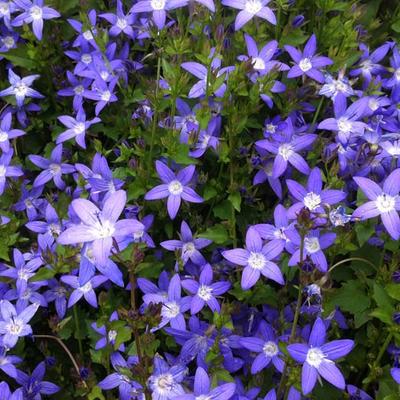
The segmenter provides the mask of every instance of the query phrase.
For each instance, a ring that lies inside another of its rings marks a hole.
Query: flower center
[[[100,72],[101,79],[102,78],[105,82],[108,79],[110,74],[108,73],[109,72],[104,70]]]
[[[115,340],[117,336],[117,331],[113,330],[110,330],[108,334],[108,338],[109,342],[111,342],[115,341]]]
[[[99,225],[98,230],[98,237],[101,238],[105,238],[112,237],[115,230],[114,224],[107,220],[106,221],[102,221]]]
[[[311,254],[318,252],[321,248],[320,247],[319,239],[316,237],[308,237],[304,239],[304,246],[307,252]]]
[[[180,314],[180,306],[174,301],[170,302],[168,302],[164,304],[161,314],[167,318],[170,319],[175,318],[176,316]]]
[[[283,228],[279,228],[274,231],[274,236],[276,239],[280,239],[287,240],[287,237],[284,232],[286,230]]]
[[[379,107],[379,102],[375,99],[370,99],[368,103],[369,108],[373,111],[376,111]]]
[[[369,59],[364,60],[360,65],[361,67],[364,71],[368,71],[372,69],[373,65],[372,61]]]
[[[163,374],[157,377],[155,384],[156,388],[159,393],[166,393],[170,392],[173,388],[174,384],[174,379],[172,375],[173,374],[168,373],[167,374]]]
[[[272,124],[267,124],[266,127],[267,132],[271,133],[275,133],[276,131],[276,126]]]
[[[37,20],[42,19],[42,15],[43,13],[42,8],[36,5],[35,5],[30,8],[30,14],[33,19],[33,20]]]
[[[188,242],[183,245],[182,250],[183,255],[187,255],[185,256],[189,257],[193,254],[196,249],[194,243],[192,242]]]
[[[23,280],[27,281],[29,279],[29,275],[27,271],[24,269],[20,269],[18,272],[18,278],[19,280]]]
[[[57,297],[62,298],[66,295],[66,291],[64,287],[60,286],[56,288],[55,291],[54,291]]]
[[[5,2],[0,2],[0,15],[8,15],[9,13],[9,3]]]
[[[8,135],[7,132],[3,131],[0,128],[0,142],[4,142],[8,139]]]
[[[263,254],[261,253],[251,252],[247,262],[250,267],[256,270],[260,270],[263,269],[266,263],[266,260]]]
[[[375,201],[376,206],[380,212],[389,212],[395,210],[395,205],[396,201],[395,197],[391,196],[387,194],[383,193],[384,194],[379,195]]]
[[[286,143],[279,146],[278,152],[279,156],[280,154],[284,159],[286,162],[291,156],[294,152],[292,147],[290,144]]]
[[[84,92],[84,88],[83,85],[79,85],[77,86],[73,89],[75,94],[78,95],[82,94]]]
[[[400,67],[398,68],[397,68],[394,74],[396,78],[396,80],[400,80]]]
[[[307,353],[306,360],[307,363],[312,366],[318,369],[321,363],[326,357],[324,353],[318,348],[310,348]]]
[[[87,293],[92,290],[92,285],[91,281],[89,281],[78,289],[80,290],[80,291],[84,293]]]
[[[76,134],[80,134],[84,133],[86,128],[84,123],[82,122],[77,123],[74,127],[74,131]]]
[[[21,297],[22,299],[27,300],[31,297],[32,291],[31,289],[27,288],[23,293]]]
[[[55,235],[59,235],[61,232],[61,228],[59,224],[55,223],[51,223],[48,228],[49,232],[54,236]]]
[[[0,177],[4,177],[6,173],[6,167],[4,165],[0,165]]]
[[[15,41],[13,37],[11,36],[7,36],[3,38],[2,41],[4,44],[8,49],[12,48],[15,44]]]
[[[86,53],[81,56],[81,59],[82,63],[83,63],[87,65],[91,63],[92,61],[92,57],[91,55]]]
[[[346,119],[344,118],[340,118],[337,122],[339,130],[342,132],[346,132],[346,133],[351,131],[352,127],[352,123]]]
[[[154,11],[155,10],[163,10],[165,8],[166,0],[151,0],[150,4]]]
[[[93,35],[91,31],[89,30],[88,30],[84,32],[83,35],[84,39],[88,41],[93,39]]]
[[[128,26],[127,22],[125,18],[117,18],[116,26],[122,30]]]
[[[144,231],[142,230],[140,230],[133,233],[134,240],[140,240],[143,236],[144,235]]]
[[[263,59],[259,57],[254,57],[252,60],[252,64],[254,69],[257,70],[264,70],[265,68],[265,63]]]
[[[50,163],[49,169],[53,175],[59,174],[61,171],[61,166],[59,164],[53,163],[51,165]]]
[[[173,195],[179,195],[182,193],[183,189],[183,187],[181,183],[177,180],[172,180],[168,185],[168,191]]]
[[[26,95],[28,88],[28,86],[22,82],[17,82],[14,87],[15,95],[18,96],[23,97]]]
[[[260,0],[247,0],[245,4],[245,11],[249,13],[254,14],[258,13],[262,8],[262,4]]]
[[[277,355],[278,353],[278,347],[275,342],[271,341],[269,341],[264,344],[263,349],[264,354],[268,357],[273,357]]]
[[[19,335],[22,331],[23,327],[23,323],[21,320],[13,318],[11,322],[8,324],[7,324],[6,328],[9,333],[10,334],[15,335]]]
[[[321,196],[313,192],[309,192],[304,198],[303,202],[306,208],[307,207],[310,211],[314,211],[317,207],[319,207],[321,203]]]
[[[212,295],[212,288],[208,286],[204,285],[201,285],[198,290],[197,295],[202,299],[205,301],[207,301],[211,299]]]
[[[209,141],[211,137],[211,136],[206,134],[206,136],[205,134],[201,143],[201,148],[206,148],[208,145]]]
[[[299,65],[300,69],[304,72],[306,72],[312,69],[312,64],[309,58],[305,58],[301,60],[300,59]]]
[[[101,94],[101,100],[107,102],[110,100],[111,96],[111,95],[110,91],[107,90],[105,91]]]

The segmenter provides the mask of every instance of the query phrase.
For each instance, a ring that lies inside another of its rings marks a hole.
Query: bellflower
[[[393,68],[393,75],[389,78],[384,81],[384,86],[391,89],[391,96],[393,100],[398,102],[400,99],[400,54],[398,46],[394,46],[392,50],[392,56],[390,60],[391,67]]]
[[[76,118],[71,117],[65,115],[58,117],[58,120],[65,125],[68,129],[60,134],[57,138],[56,143],[59,144],[64,142],[72,138],[75,138],[77,144],[84,149],[86,149],[85,136],[86,130],[90,128],[90,126],[101,121],[100,118],[96,117],[90,120],[86,120],[86,115],[82,107],[77,112]]]
[[[242,289],[247,290],[254,286],[259,279],[261,274],[270,279],[273,280],[282,285],[284,284],[284,279],[279,268],[272,260],[278,256],[282,251],[280,246],[278,246],[274,243],[269,243],[263,246],[263,245],[260,235],[254,227],[250,227],[247,231],[246,236],[246,249],[239,249],[227,250],[222,253],[223,257],[234,264],[240,265],[245,267],[243,271],[241,282]]]
[[[195,158],[199,158],[204,155],[208,147],[212,147],[216,151],[219,144],[219,139],[218,135],[220,134],[221,128],[221,117],[219,116],[211,119],[208,125],[206,130],[201,130],[198,136],[198,140],[193,149],[189,152],[189,156]]]
[[[33,32],[38,40],[42,39],[43,24],[43,20],[47,20],[61,17],[59,12],[47,6],[44,6],[44,0],[14,0],[14,2],[17,6],[23,10],[23,13],[17,16],[12,22],[12,26],[21,26],[24,24],[28,24],[32,23]]]
[[[23,172],[20,167],[10,165],[11,160],[13,155],[13,148],[8,151],[1,154],[0,159],[0,194],[1,196],[4,192],[6,184],[6,178],[11,177],[18,177],[23,175]]]
[[[97,13],[95,9],[91,9],[87,14],[87,24],[83,24],[82,22],[72,19],[67,20],[71,26],[78,34],[72,44],[73,47],[80,47],[88,49],[89,45],[98,50],[98,46],[96,42],[95,37],[97,34],[96,23],[97,17]]]
[[[253,18],[257,16],[268,21],[268,22],[276,26],[276,17],[272,11],[267,5],[271,0],[222,0],[222,5],[230,7],[241,10],[238,14],[235,20],[235,30],[239,30],[241,28]]]
[[[161,303],[168,299],[168,295],[169,279],[168,274],[165,270],[160,273],[158,280],[158,286],[153,283],[147,279],[138,277],[137,282],[138,286],[144,294],[143,301],[145,305]]]
[[[58,144],[52,151],[49,159],[36,155],[30,155],[29,160],[35,165],[43,170],[35,179],[33,186],[36,187],[41,186],[45,184],[51,180],[53,180],[57,188],[61,190],[64,190],[66,186],[62,178],[62,174],[69,174],[74,173],[75,169],[71,164],[62,163],[62,154],[63,148],[62,144]]]
[[[15,378],[17,373],[17,370],[14,364],[22,363],[22,359],[16,356],[11,355],[7,355],[7,348],[3,347],[0,346],[0,368],[4,373],[13,378]],[[8,398],[3,399],[8,400]],[[0,393],[2,392],[0,389]]]
[[[45,298],[42,294],[38,293],[38,290],[42,287],[47,285],[46,281],[41,281],[39,282],[27,283],[27,288],[22,293],[18,293],[18,289],[11,289],[4,294],[3,299],[11,301],[17,300],[16,304],[16,308],[20,310],[20,309],[24,309],[30,304],[38,304],[42,307],[47,307],[47,302]]]
[[[196,370],[194,381],[194,389],[193,393],[187,394],[181,394],[174,398],[177,400],[191,400],[210,398],[214,400],[228,400],[232,397],[235,392],[236,385],[233,383],[225,383],[219,385],[213,389],[211,389],[211,381],[206,371],[203,368],[199,367]]]
[[[181,250],[181,257],[184,263],[188,262],[190,260],[194,262],[195,264],[202,265],[206,263],[205,259],[202,255],[199,250],[202,249],[212,243],[212,241],[208,239],[200,238],[194,239],[190,228],[186,222],[182,220],[181,227],[181,240],[170,240],[159,243],[165,249],[172,251]]]
[[[13,305],[7,300],[0,300],[0,332],[2,345],[12,349],[16,344],[19,338],[32,334],[32,327],[27,323],[32,319],[39,307],[39,304],[32,304],[23,310],[17,311]]]
[[[82,106],[84,96],[85,92],[89,87],[93,80],[89,78],[79,78],[69,71],[67,71],[67,79],[71,86],[63,88],[57,92],[58,96],[67,97],[73,96],[73,109],[77,112]]]
[[[350,400],[373,400],[373,398],[367,394],[367,393],[362,390],[358,388],[353,385],[347,385],[347,392],[350,396]]]
[[[67,299],[66,297],[68,293],[66,287],[57,281],[57,279],[49,279],[48,282],[49,289],[43,294],[47,302],[54,302],[56,311],[59,318],[63,319],[66,313],[67,305]]]
[[[107,329],[106,325],[99,326],[96,322],[91,324],[92,329],[102,337],[96,342],[95,346],[95,350],[99,350],[105,347],[109,344],[114,347],[116,339],[118,335],[117,331],[113,329]],[[108,322],[118,321],[118,315],[116,311],[111,314]],[[124,346],[122,343],[117,350],[124,351]]]
[[[336,340],[326,343],[326,328],[323,320],[318,317],[314,324],[309,337],[308,344],[303,344],[299,343],[291,344],[287,347],[290,356],[296,361],[303,364],[302,371],[302,389],[304,396],[312,391],[316,383],[317,379],[321,376],[334,386],[342,390],[345,390],[345,381],[343,376],[339,369],[335,365],[334,360],[345,356],[351,351],[355,343],[351,340]]]
[[[116,14],[110,13],[104,13],[99,15],[99,17],[104,19],[108,21],[113,26],[109,30],[109,35],[113,37],[120,35],[122,32],[132,39],[134,39],[134,31],[132,26],[136,19],[136,15],[128,13],[127,15],[124,14],[122,0],[117,0],[116,10]]]
[[[292,46],[288,45],[284,46],[295,64],[288,73],[288,78],[293,78],[306,75],[312,79],[320,83],[324,83],[324,75],[320,71],[321,68],[333,64],[333,61],[327,57],[321,56],[315,56],[317,48],[316,37],[314,33],[305,45],[303,52],[301,52]]]
[[[23,78],[14,73],[11,67],[8,71],[8,79],[11,86],[8,88],[0,91],[0,97],[8,96],[12,95],[15,96],[17,106],[22,107],[24,103],[26,97],[39,98],[44,98],[44,96],[37,91],[31,88],[33,81],[40,77],[37,75],[30,75]]]
[[[304,207],[310,211],[316,213],[325,213],[323,205],[333,205],[345,199],[346,193],[340,190],[322,189],[322,183],[321,170],[316,167],[311,172],[308,178],[306,189],[297,182],[289,179],[286,181],[289,191],[298,202],[291,206],[288,211],[289,218],[293,219],[297,217],[297,213]]]
[[[106,105],[110,103],[115,102],[119,99],[117,97],[114,93],[114,89],[119,79],[113,78],[108,85],[104,80],[100,78],[95,81],[92,85],[92,89],[85,92],[84,97],[92,100],[97,101],[95,111],[96,116],[99,115]]]
[[[275,334],[271,326],[264,321],[261,321],[258,328],[258,332],[261,337],[242,337],[239,341],[242,346],[254,353],[258,353],[251,366],[251,373],[256,374],[268,366],[271,362],[279,372],[282,372],[284,368],[284,363],[281,357],[282,353],[280,352]]]
[[[204,201],[193,189],[188,186],[192,178],[195,171],[195,166],[191,165],[182,169],[176,174],[165,164],[160,161],[156,161],[156,169],[159,176],[163,183],[150,190],[145,196],[145,200],[155,200],[168,197],[167,206],[168,213],[171,219],[175,218],[180,207],[181,199],[195,203],[200,203]]]
[[[138,3],[134,4],[130,11],[132,13],[145,13],[152,12],[152,17],[155,24],[159,31],[164,28],[166,22],[167,12],[173,9],[184,7],[188,4],[188,0],[140,0]]]
[[[400,209],[400,199],[399,195],[400,187],[400,168],[393,171],[384,181],[382,187],[368,178],[355,176],[354,180],[369,200],[354,211],[353,218],[359,218],[363,220],[369,219],[378,216],[380,216],[385,227],[389,234],[394,240],[398,240],[400,237],[400,220],[398,212]]]
[[[190,134],[192,132],[196,133],[199,127],[199,123],[196,118],[196,114],[195,112],[199,107],[198,105],[193,108],[193,111],[190,107],[186,102],[178,98],[176,101],[176,108],[178,112],[179,116],[174,116],[174,121],[176,129],[180,130],[180,141],[183,143],[188,143]]]
[[[231,285],[228,281],[221,281],[213,283],[213,271],[211,265],[207,263],[202,268],[198,282],[192,279],[184,279],[181,283],[183,288],[193,295],[191,302],[191,315],[196,314],[203,309],[206,303],[212,311],[219,313],[220,311],[220,305],[215,296],[219,296],[230,290]]]
[[[11,129],[12,121],[12,114],[8,111],[4,116],[3,114],[0,124],[0,147],[3,153],[7,153],[10,149],[10,140],[15,138],[27,134],[23,131],[18,129]]]
[[[58,237],[58,243],[63,244],[73,244],[91,242],[93,254],[96,260],[100,265],[104,265],[107,261],[113,245],[113,237],[122,237],[128,235],[138,229],[143,229],[142,224],[136,220],[127,220],[129,219],[118,220],[126,204],[126,194],[122,189],[111,194],[105,201],[101,210],[94,204],[88,200],[84,199],[76,199],[72,201],[72,208],[80,219],[82,223],[78,225],[74,225],[68,228]]]
[[[4,25],[8,28],[11,29],[10,22],[11,18],[11,14],[15,12],[17,8],[13,1],[2,1],[0,4],[0,20],[3,20]]]

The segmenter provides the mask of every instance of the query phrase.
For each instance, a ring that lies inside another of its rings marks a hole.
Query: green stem
[[[233,158],[234,150],[234,144],[233,131],[229,128],[228,136],[229,142],[230,164],[229,162],[230,184],[229,192],[232,194],[234,190],[235,181],[234,166]],[[236,223],[236,218],[235,209],[232,203],[231,206],[231,226],[230,226],[232,241],[234,248],[238,247],[237,246]]]
[[[312,121],[312,124],[310,125],[314,126],[316,122],[322,107],[324,101],[324,97],[322,96],[321,96],[316,112],[314,115],[314,117]]]
[[[79,351],[81,358],[82,363],[84,359],[84,357],[82,342],[80,332],[79,320],[77,310],[77,306],[75,305],[74,304],[73,308],[74,324],[75,322],[77,340],[78,340]]]
[[[366,259],[358,257],[352,257],[340,261],[335,264],[330,268],[328,272],[331,273],[333,269],[334,269],[337,267],[350,261],[360,261],[365,263],[371,266],[376,270],[377,270],[376,266],[373,263]]]

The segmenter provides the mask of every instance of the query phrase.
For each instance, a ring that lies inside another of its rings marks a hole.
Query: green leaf
[[[56,271],[51,269],[47,267],[43,267],[42,269],[41,267],[31,279],[31,281],[35,282],[36,281],[40,281],[50,279],[54,277],[56,273]]]
[[[360,222],[355,225],[355,229],[357,237],[360,247],[364,245],[368,240],[375,232],[375,228],[376,226],[371,219],[367,221],[364,221]]]
[[[204,189],[203,193],[203,197],[205,201],[206,201],[216,196],[217,194],[217,190],[212,186],[207,184]]]
[[[223,201],[213,208],[213,212],[214,216],[223,220],[228,220],[231,216],[231,203],[227,200]]]
[[[228,196],[228,200],[229,200],[236,211],[240,212],[241,208],[241,197],[239,191],[232,193]]]
[[[391,314],[393,313],[394,309],[392,301],[388,294],[386,292],[384,288],[376,283],[374,285],[374,292],[373,297],[379,308]]]
[[[200,237],[212,240],[214,243],[219,244],[223,244],[227,242],[228,238],[228,232],[223,225],[219,224],[207,229],[204,233],[199,234],[199,238]]]
[[[396,300],[400,301],[400,284],[390,283],[386,285],[385,289],[388,295],[392,298]]]
[[[88,395],[88,400],[105,400],[105,397],[103,396],[101,388],[98,386],[94,386],[91,391]]]
[[[33,58],[28,58],[26,57],[27,53],[27,49],[26,46],[22,46],[15,49],[13,49],[5,53],[0,53],[0,57],[1,56],[10,61],[16,66],[19,66],[25,68],[29,70],[33,70],[37,68],[37,65]]]

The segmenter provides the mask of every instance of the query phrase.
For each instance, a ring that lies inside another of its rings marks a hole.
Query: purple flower
[[[30,155],[29,160],[38,167],[44,170],[36,177],[36,178],[33,184],[34,187],[36,187],[44,185],[51,180],[53,180],[57,188],[61,190],[65,189],[65,183],[62,179],[62,174],[69,174],[74,173],[75,169],[71,164],[62,163],[62,154],[63,148],[62,144],[58,144],[52,151],[49,159],[36,155]]]
[[[6,182],[6,178],[9,177],[18,177],[23,175],[23,172],[19,166],[11,166],[10,164],[13,154],[13,149],[11,149],[7,152],[4,152],[0,157],[0,195],[4,193]]]
[[[17,300],[16,305],[16,309],[24,309],[30,304],[37,304],[43,307],[47,307],[47,302],[44,296],[37,292],[40,288],[47,285],[46,281],[41,281],[39,282],[28,283],[27,288],[22,293],[18,293],[18,290],[14,289],[11,289],[4,294],[3,299],[11,301]]]
[[[99,17],[104,19],[108,21],[113,26],[109,30],[109,35],[113,37],[120,35],[122,32],[132,39],[134,39],[134,31],[132,25],[136,19],[136,15],[128,13],[128,15],[125,15],[123,9],[123,5],[121,0],[117,0],[117,9],[116,14],[108,13],[104,13],[99,15]]]
[[[24,184],[21,189],[21,196],[20,200],[15,203],[14,208],[17,211],[21,211],[26,210],[27,215],[29,221],[36,219],[38,213],[38,209],[41,209],[42,205],[44,205],[46,201],[39,198],[41,195],[43,190],[43,186],[36,187],[28,190]]]
[[[113,92],[118,80],[117,78],[113,78],[108,85],[102,78],[98,78],[92,85],[92,90],[88,90],[84,92],[84,97],[92,100],[97,101],[95,111],[96,116],[100,114],[100,113],[107,104],[114,102],[118,100],[117,96]]]
[[[333,205],[345,199],[346,193],[340,190],[322,189],[322,185],[321,170],[318,168],[314,168],[311,172],[308,179],[306,188],[305,188],[297,182],[289,179],[286,181],[289,191],[298,202],[294,204],[289,208],[288,213],[289,218],[293,219],[297,217],[297,213],[304,207],[310,211],[316,213],[325,213],[324,205]]]
[[[23,395],[22,389],[21,388],[16,390],[15,392],[11,394],[8,384],[4,381],[0,383],[0,400],[24,400]]]
[[[47,302],[54,302],[56,311],[59,318],[63,319],[66,313],[67,303],[67,298],[66,300],[67,293],[67,289],[62,285],[55,279],[48,280],[48,285],[50,289],[45,292],[44,296]]]
[[[278,266],[273,262],[271,260],[277,257],[282,251],[281,246],[271,243],[263,245],[260,235],[254,227],[250,227],[247,231],[246,236],[246,249],[239,249],[227,250],[222,253],[223,257],[235,264],[240,265],[245,267],[242,274],[241,285],[244,290],[247,290],[254,286],[259,279],[261,274],[268,278],[273,280],[280,284],[284,284],[284,279]]]
[[[130,12],[135,13],[143,13],[152,12],[152,17],[155,24],[158,29],[161,30],[164,28],[166,20],[167,11],[181,7],[185,7],[188,3],[188,0],[142,0],[135,4],[134,4],[130,11]]]
[[[7,348],[4,347],[0,347],[0,368],[4,373],[13,378],[15,378],[17,373],[17,368],[13,365],[18,363],[22,362],[22,359],[16,356],[11,355],[7,355]],[[8,398],[4,398],[4,400],[8,400]],[[0,389],[0,396],[2,392]]]
[[[218,135],[220,134],[221,126],[221,117],[219,116],[211,119],[208,125],[206,130],[200,130],[197,143],[194,145],[194,149],[189,152],[189,156],[196,158],[203,156],[209,146],[215,150],[216,150],[219,144],[219,140]]]
[[[10,140],[20,136],[25,135],[24,131],[17,129],[11,129],[12,119],[12,115],[9,111],[4,116],[3,114],[0,124],[0,147],[3,153],[7,153],[10,149]]]
[[[238,14],[235,20],[235,30],[239,30],[243,26],[255,16],[257,16],[266,20],[272,24],[276,26],[276,18],[273,12],[267,5],[271,0],[222,0],[221,4],[230,7],[241,10]]]
[[[138,278],[137,281],[138,286],[144,294],[143,299],[144,304],[148,305],[152,303],[155,304],[164,302],[164,300],[168,299],[168,293],[169,281],[168,274],[165,270],[160,273],[158,280],[158,287],[150,281],[144,278]]]
[[[82,107],[83,99],[86,91],[89,87],[92,81],[92,79],[87,78],[79,79],[71,72],[67,70],[67,76],[68,82],[72,85],[69,87],[67,87],[58,91],[57,94],[60,96],[73,96],[73,108],[76,112]]]
[[[19,370],[18,372],[16,380],[19,384],[23,386],[23,398],[27,400],[40,400],[42,399],[41,395],[51,395],[58,392],[60,389],[58,386],[50,382],[43,380],[46,370],[45,366],[45,362],[41,362],[33,371],[30,376]]]
[[[350,400],[373,400],[373,398],[367,394],[367,393],[360,389],[352,385],[347,385],[347,392],[350,396]],[[399,382],[400,384],[400,380],[399,378]]]
[[[187,394],[181,394],[174,398],[177,400],[192,400],[203,399],[224,400],[228,400],[232,397],[235,392],[236,385],[233,383],[228,383],[220,384],[212,390],[211,387],[211,381],[206,371],[203,368],[199,367],[196,370],[194,381],[194,389],[193,393]]]
[[[28,324],[40,306],[37,304],[33,304],[22,310],[18,311],[15,308],[8,300],[0,300],[0,313],[1,317],[0,324],[0,332],[2,345],[8,348],[13,348],[16,344],[19,338],[32,334],[31,326]]]
[[[399,196],[400,186],[400,169],[396,169],[387,177],[383,183],[383,188],[368,178],[355,176],[354,180],[369,200],[354,211],[353,218],[359,218],[363,220],[369,219],[380,215],[383,223],[387,231],[394,240],[398,240],[400,237],[400,219],[397,211],[400,211],[400,200]]]
[[[203,309],[204,305],[207,304],[213,312],[220,312],[220,305],[215,296],[220,296],[230,289],[231,285],[228,281],[221,281],[213,283],[213,271],[211,265],[207,263],[202,268],[198,282],[192,279],[186,279],[182,280],[182,287],[193,295],[191,302],[191,315],[196,314]]]
[[[306,75],[320,83],[324,83],[324,75],[318,70],[324,67],[333,64],[333,61],[327,57],[319,56],[315,56],[316,50],[317,50],[316,43],[316,37],[314,33],[308,41],[305,46],[303,52],[301,52],[292,46],[286,45],[284,46],[286,50],[289,54],[292,59],[295,63],[288,73],[288,78],[294,78],[299,76]]]
[[[60,14],[55,10],[49,7],[44,6],[44,0],[14,0],[14,3],[23,10],[23,13],[16,17],[12,22],[12,26],[20,26],[24,24],[28,24],[32,23],[33,32],[38,40],[42,39],[43,24],[43,20],[46,20],[60,17]]]
[[[179,116],[174,116],[175,128],[180,130],[180,141],[183,143],[188,143],[190,134],[192,132],[196,133],[199,127],[199,123],[196,118],[196,114],[195,112],[199,107],[198,105],[193,108],[193,111],[190,107],[186,102],[178,98],[176,101],[176,106]]]
[[[0,97],[8,96],[11,95],[15,96],[17,105],[18,107],[22,107],[26,97],[39,98],[44,98],[44,96],[35,90],[30,87],[32,85],[33,81],[37,79],[40,75],[30,75],[26,77],[22,78],[14,73],[12,69],[8,69],[8,79],[11,86],[8,88],[0,91]]]
[[[101,349],[105,347],[109,344],[114,347],[118,334],[117,330],[110,328],[108,330],[105,324],[100,326],[95,322],[91,324],[92,329],[102,337],[97,341],[95,346],[95,350]],[[108,322],[118,321],[118,314],[115,310],[111,315]],[[124,351],[124,346],[122,343],[117,350]]]
[[[143,229],[142,224],[136,220],[132,220],[125,219],[117,221],[125,206],[126,202],[126,193],[120,190],[111,194],[105,201],[101,210],[94,204],[88,200],[84,199],[77,199],[72,201],[72,208],[80,219],[82,223],[78,225],[74,225],[68,228],[58,237],[58,243],[63,244],[91,243],[94,259],[101,265],[105,265],[111,252],[113,244],[113,237],[123,237],[130,234],[137,229]]]
[[[390,371],[392,377],[395,381],[396,383],[400,384],[400,368],[392,368]]]
[[[85,136],[86,130],[90,128],[91,125],[100,122],[100,118],[96,117],[91,120],[86,120],[86,115],[83,109],[79,108],[78,113],[77,111],[76,119],[72,117],[64,115],[59,117],[58,116],[58,120],[65,125],[68,129],[60,134],[57,138],[56,143],[59,144],[64,142],[72,138],[75,138],[77,144],[86,150]]]
[[[393,75],[389,78],[384,81],[384,86],[387,88],[391,88],[391,96],[393,100],[398,102],[400,99],[400,57],[399,48],[395,45],[392,50],[392,56],[390,60],[391,67],[393,68]]]
[[[271,326],[264,321],[261,321],[258,328],[258,332],[261,337],[244,337],[240,338],[239,343],[245,348],[252,352],[259,353],[254,360],[251,367],[251,373],[256,374],[268,366],[271,362],[279,372],[282,372],[284,368],[284,363],[281,358],[282,354],[279,349],[277,340],[274,332]]]
[[[193,189],[188,186],[192,178],[195,171],[195,166],[191,165],[182,169],[176,174],[165,164],[160,161],[156,161],[156,169],[159,176],[163,183],[150,190],[145,196],[145,200],[156,200],[168,197],[167,206],[168,213],[171,219],[175,218],[180,207],[181,199],[195,203],[200,203],[204,201]]]
[[[208,239],[201,238],[193,239],[193,236],[189,226],[185,221],[182,221],[181,226],[181,240],[172,240],[164,241],[159,244],[166,249],[171,251],[175,251],[181,248],[181,257],[184,263],[186,263],[190,260],[198,265],[202,265],[206,263],[205,259],[199,251],[200,250],[212,243],[212,241]]]
[[[313,389],[320,375],[334,386],[342,390],[345,390],[345,381],[343,376],[339,369],[335,365],[334,360],[345,356],[351,351],[355,343],[351,340],[336,340],[326,343],[326,328],[323,320],[318,317],[314,324],[309,337],[308,344],[297,343],[288,345],[287,349],[291,357],[296,361],[303,364],[302,371],[302,390],[304,395],[310,393]]]

